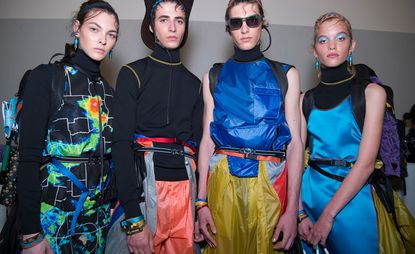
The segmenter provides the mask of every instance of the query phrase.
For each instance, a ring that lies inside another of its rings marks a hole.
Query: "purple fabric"
[[[396,176],[400,177],[400,141],[397,126],[397,121],[393,115],[390,111],[386,110],[385,115],[383,126],[383,130],[382,134],[379,154],[384,164],[385,168],[385,174],[389,176]]]

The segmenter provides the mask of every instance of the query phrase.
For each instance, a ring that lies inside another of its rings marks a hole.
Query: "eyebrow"
[[[158,19],[167,18],[169,19],[171,17],[167,15],[162,15],[158,17]],[[177,16],[173,18],[175,19],[178,20],[176,19],[180,19],[184,20],[185,18],[181,16]]]
[[[98,23],[94,22],[90,22],[89,24],[95,25],[99,28],[102,29],[102,28]],[[107,32],[113,32],[118,33],[118,31],[116,30],[110,30]]]

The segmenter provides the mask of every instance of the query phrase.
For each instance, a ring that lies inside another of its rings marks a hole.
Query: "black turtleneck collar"
[[[249,50],[242,50],[235,46],[234,49],[235,54],[234,55],[234,60],[241,62],[247,62],[256,60],[262,57],[263,55],[261,51],[260,50],[260,45],[258,45],[253,48]]]
[[[180,50],[179,48],[175,49],[167,49],[163,47],[156,43],[154,49],[153,54],[152,52],[151,56],[159,60],[169,63],[180,63]]]
[[[69,63],[71,63],[75,65],[80,67],[84,71],[91,75],[92,77],[96,77],[100,76],[100,69],[99,71],[100,65],[100,61],[96,61],[87,56],[83,50],[79,49],[78,49],[73,57],[69,59]]]
[[[344,80],[352,76],[352,75],[348,70],[348,63],[346,60],[344,63],[336,67],[325,67],[321,68],[321,81],[329,83],[335,82],[339,81]]]

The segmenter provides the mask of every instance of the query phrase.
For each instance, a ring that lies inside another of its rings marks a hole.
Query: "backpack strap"
[[[314,105],[314,95],[313,90],[315,89],[310,89],[312,90],[308,90],[304,95],[302,104],[302,108],[303,114],[307,122],[309,117],[309,116]]]
[[[49,117],[53,116],[59,109],[62,103],[62,102],[64,95],[64,90],[66,77],[64,68],[64,64],[60,62],[56,62],[52,64],[51,63],[52,73],[51,95]]]
[[[208,76],[209,74],[209,84],[211,95],[213,96],[215,88],[216,88],[218,81],[220,73],[224,64],[222,63],[215,63],[209,71]]]
[[[281,90],[282,94],[282,101],[285,102],[285,96],[288,90],[288,80],[286,74],[283,69],[282,63],[277,61],[272,60],[267,58],[265,58],[266,60],[269,64],[272,70],[274,75],[277,80]],[[283,104],[283,110],[284,108],[284,102]],[[292,67],[291,65],[290,68]]]

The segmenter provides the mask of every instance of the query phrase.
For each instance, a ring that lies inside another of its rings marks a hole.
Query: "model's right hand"
[[[50,245],[45,238],[41,242],[32,247],[27,249],[23,249],[21,253],[24,254],[54,254],[54,253]]]
[[[198,210],[198,218],[200,230],[201,231],[205,239],[211,248],[216,248],[216,243],[214,239],[210,233],[209,234],[209,229],[210,227],[210,230],[215,236],[216,232],[216,227],[213,220],[210,210],[207,206],[206,206]],[[210,226],[209,227],[208,229],[208,224]]]
[[[146,224],[142,232],[127,236],[127,240],[129,251],[130,253],[137,254],[149,254],[154,253],[154,249],[153,238],[152,234],[148,228]]]

